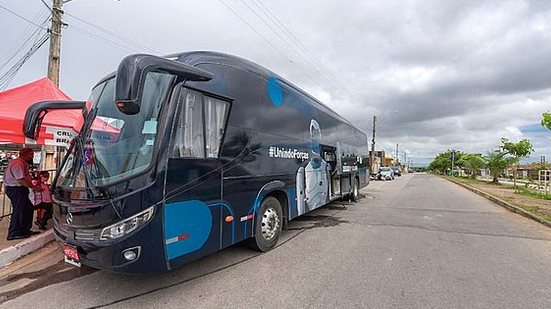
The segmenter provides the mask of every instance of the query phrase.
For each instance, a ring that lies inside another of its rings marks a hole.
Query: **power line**
[[[15,51],[9,57],[0,67],[0,71],[6,67],[28,44],[33,38],[37,38],[44,30],[40,28],[34,27],[30,23],[22,32],[20,37],[14,42],[15,47],[14,49]],[[48,21],[49,17],[44,15],[48,12],[44,10],[37,13],[34,19],[41,18],[45,18],[41,24],[41,25],[45,25]]]
[[[26,54],[7,70],[5,74],[0,77],[0,88],[6,88],[21,68],[28,60],[48,39],[48,33],[46,33],[39,39],[40,30],[49,30],[45,25],[49,19],[49,15],[40,25],[21,15],[5,7],[0,6],[3,9],[38,28],[31,33],[23,36],[24,41],[15,50],[15,51],[0,68],[0,70],[6,67],[28,44],[34,36],[35,41]],[[78,21],[101,31],[116,39],[112,40],[101,35],[73,25],[70,27],[106,44],[125,52],[133,52],[146,50],[154,53],[161,54],[151,48],[127,38],[117,33],[96,25],[90,22],[71,14],[65,13],[65,14]],[[53,9],[43,0],[40,0],[51,13]],[[49,12],[45,10],[41,14],[48,14]],[[64,0],[64,3],[69,2]]]
[[[35,35],[39,31],[44,31],[43,29],[36,26],[32,24],[26,24],[26,26],[20,33],[19,37],[14,40],[13,45],[16,46],[20,46],[31,37]],[[36,24],[39,21],[43,21],[38,24],[43,27],[47,27],[47,22],[49,17],[49,13],[45,8],[41,8],[35,15],[32,19]]]
[[[0,89],[6,89],[14,78],[15,76],[21,68],[44,44],[44,43],[48,41],[49,37],[49,33],[44,33],[42,37],[35,41],[33,45],[28,52],[5,73],[0,79]]]
[[[52,12],[52,8],[43,0],[39,0],[46,6],[46,9],[47,7],[49,11]]]
[[[284,59],[289,61],[290,62],[295,62],[287,56],[280,48],[275,45],[258,31],[258,30],[251,25],[226,3],[221,0],[217,0],[222,4],[229,10],[248,27],[252,30],[259,36],[267,43],[280,53],[280,54]],[[322,87],[316,80],[311,78],[311,76],[309,76],[310,79],[319,86]]]
[[[284,31],[277,31],[261,16],[252,7],[241,0],[242,3],[273,32],[301,58],[305,61],[304,65],[299,62],[296,64],[300,64],[306,69],[301,72],[307,76],[310,80],[321,88],[325,88],[318,82],[320,78],[327,81],[335,90],[344,94],[343,89],[346,89],[349,93],[350,91],[347,86],[339,82],[331,72],[318,60],[311,53],[266,7],[261,4],[262,8],[256,3],[255,4],[265,16],[267,16],[274,25]],[[233,9],[230,5],[223,1],[218,1],[222,4],[242,21],[247,26],[252,30],[271,46],[275,49],[287,60],[294,62],[277,46],[264,36],[254,27],[250,24]],[[297,45],[312,61],[307,60],[302,53],[297,50],[293,45],[293,44]],[[290,44],[282,35],[282,34],[290,38]]]
[[[42,26],[37,24],[34,22],[17,13],[5,7],[0,5],[0,9],[1,8],[10,13],[31,24],[44,30],[48,30],[48,28]]]
[[[323,78],[338,89],[341,88],[331,76],[327,76],[326,73],[320,65],[315,61],[308,60],[302,53],[294,46],[298,46],[300,50],[300,47],[293,40],[293,38],[288,35],[283,31],[281,35],[279,31],[275,30],[269,23],[264,20],[264,18],[258,15],[255,10],[248,5],[242,0],[239,0],[250,10],[265,24],[286,44],[292,48],[294,52],[298,54],[308,65],[313,64],[313,67],[320,73],[322,78]],[[267,14],[262,7],[260,7],[257,3],[253,1],[256,7],[259,8],[262,13],[269,18],[272,23],[281,30],[283,25],[277,19],[273,14]],[[283,38],[282,34],[290,38],[290,44],[287,39]]]
[[[245,1],[241,0],[240,1],[256,16],[273,32],[285,43],[290,47],[296,52],[296,48],[295,50],[294,46],[290,45],[284,37],[283,38],[279,32],[278,32],[268,23],[260,16],[258,15],[256,11],[249,6]]]
[[[9,64],[21,51],[27,44],[30,41],[40,33],[41,29],[36,29],[36,31],[29,36],[16,50],[12,55],[0,68],[0,70],[1,70]]]
[[[74,15],[65,12],[65,16],[66,15],[82,23],[86,24],[99,30],[130,45],[133,45],[134,47],[138,47],[138,50],[144,50],[158,54],[162,54],[160,52],[154,49],[135,41],[115,32],[102,27]]]
[[[261,16],[251,7],[244,1],[240,0],[259,20],[263,23],[274,33],[278,36],[281,41],[282,41],[288,46],[303,60],[307,63],[309,62],[303,55],[276,30]],[[334,83],[331,79],[327,79],[330,83]],[[320,72],[323,74],[322,70]],[[333,85],[337,86],[336,84]]]
[[[24,48],[28,48],[30,42],[32,42],[30,47],[27,52],[4,73],[0,78],[0,89],[6,89],[23,66],[43,45],[48,39],[48,34],[46,25],[48,21],[48,11],[43,8],[36,14],[33,20],[39,20],[43,19],[42,23],[38,24],[4,7],[1,7],[4,9],[29,23],[25,29],[21,33],[20,37],[16,39],[14,51],[4,63],[0,66],[0,70],[2,70],[11,63],[13,59],[20,54],[20,53]]]
[[[279,20],[261,1],[257,0],[253,0],[253,2],[256,6],[262,10],[264,14],[274,21],[276,25],[286,33],[291,39],[293,41],[316,63],[322,68],[322,70],[340,84],[344,88],[348,88],[341,83],[330,70],[310,52],[308,48]]]
[[[0,79],[3,84],[7,80],[11,80],[19,70],[26,61],[47,41],[48,35],[47,33],[43,33],[41,37],[36,37],[34,42],[29,51],[12,66]]]
[[[279,27],[285,33],[298,45],[300,49],[304,51],[308,57],[322,69],[322,71],[326,73],[329,78],[339,85],[339,87],[351,92],[347,85],[342,83],[335,75],[332,71],[313,55],[312,53],[289,29],[259,0],[253,0],[253,3],[258,7],[262,9],[266,15],[272,19]]]
[[[246,21],[234,10],[227,4],[223,1],[221,0],[217,0],[221,3],[237,17],[247,26],[263,39],[263,40],[275,49],[276,49],[286,60],[293,61],[287,57],[281,49],[280,49],[276,46],[259,32],[251,25]]]
[[[265,14],[269,17],[287,34],[288,34],[291,39],[303,50],[312,58],[312,60],[319,64],[321,66],[325,68],[326,68],[316,57],[312,55],[312,54],[308,49],[283,23],[265,6],[262,2],[257,0],[253,0],[253,3],[263,10]],[[332,74],[331,72],[328,73]]]
[[[127,51],[134,52],[140,51],[134,48],[134,49],[111,40],[94,33],[76,26],[72,25],[71,25],[70,29],[71,28],[79,31],[107,44],[120,50],[124,52],[129,52]]]

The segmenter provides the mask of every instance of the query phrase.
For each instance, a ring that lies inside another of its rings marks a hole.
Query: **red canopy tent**
[[[23,124],[26,110],[31,105],[37,102],[48,100],[71,100],[71,98],[57,87],[46,77],[27,84],[4,91],[0,93],[0,144],[27,144],[50,145],[66,146],[79,129],[83,121],[82,116],[82,112],[77,110],[56,110],[48,113],[44,118],[40,132],[37,141],[26,138],[23,134]],[[96,118],[92,129],[117,135],[120,130]]]

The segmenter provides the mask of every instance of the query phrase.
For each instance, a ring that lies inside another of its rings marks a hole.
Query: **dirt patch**
[[[294,221],[313,222],[313,225],[307,227],[295,228],[289,228],[286,230],[305,230],[317,228],[321,228],[337,226],[343,223],[349,223],[349,221],[343,220],[332,216],[320,215],[312,215],[310,216],[304,215],[294,219]]]

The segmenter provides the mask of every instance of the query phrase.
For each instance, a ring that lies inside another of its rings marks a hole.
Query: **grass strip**
[[[494,186],[499,188],[506,189],[513,191],[513,193],[533,199],[538,200],[551,200],[551,194],[542,192],[529,188],[523,186],[519,186],[515,189],[513,185],[503,184],[497,184],[490,182],[477,179],[468,178],[460,177],[455,177],[443,176],[449,178],[462,183],[473,186],[478,189],[495,196],[495,192],[489,192],[483,189],[488,186]],[[497,197],[505,200],[510,203],[527,211],[533,214],[541,217],[547,221],[551,222],[551,215],[543,212],[541,208],[536,206],[530,206],[519,203],[515,200],[504,196],[497,195]]]

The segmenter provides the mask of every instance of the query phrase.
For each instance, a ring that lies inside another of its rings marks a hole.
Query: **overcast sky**
[[[64,5],[64,21],[69,25],[63,31],[61,77],[61,88],[75,99],[87,99],[91,87],[102,77],[115,70],[120,60],[128,54],[142,52],[162,54],[195,50],[212,50],[241,56],[270,69],[309,92],[370,135],[372,116],[378,116],[377,147],[393,153],[396,144],[400,145],[400,157],[406,152],[415,165],[429,162],[437,153],[450,149],[484,153],[497,148],[501,137],[517,140],[529,137],[536,149],[529,161],[538,161],[543,154],[551,161],[551,132],[538,126],[542,112],[551,111],[551,1],[475,1],[387,1],[370,1],[210,0],[195,1],[97,0],[74,0]],[[0,8],[0,68],[37,27]],[[46,75],[48,46],[47,42],[20,70],[10,85],[14,87]],[[48,10],[40,0],[1,0],[1,5],[40,25],[46,18]],[[27,50],[23,49],[13,60],[18,60]]]

